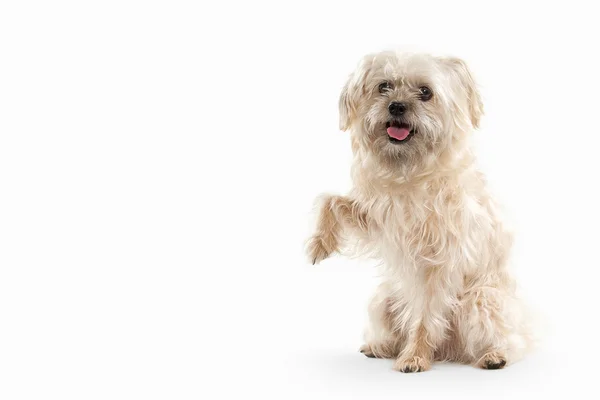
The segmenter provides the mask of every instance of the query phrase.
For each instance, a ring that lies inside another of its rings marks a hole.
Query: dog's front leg
[[[358,202],[347,197],[339,196],[326,196],[321,203],[319,210],[316,233],[309,240],[307,246],[307,253],[312,264],[316,264],[325,259],[334,252],[338,251],[341,245],[342,237],[344,233],[350,234],[354,231],[366,232],[367,228],[367,220],[366,213],[362,211]]]
[[[419,372],[429,370],[436,350],[440,347],[447,338],[450,327],[449,316],[456,298],[452,274],[442,267],[427,267],[423,269],[417,269],[417,275],[411,279],[407,279],[403,296],[403,300],[406,304],[405,311],[400,315],[401,328],[405,333],[406,340],[403,348],[394,365],[394,369],[403,372]]]
[[[426,371],[430,369],[431,363],[433,361],[434,349],[428,341],[428,333],[423,323],[419,321],[414,328],[409,332],[405,347],[400,355],[396,360],[394,364],[394,369],[405,373]]]

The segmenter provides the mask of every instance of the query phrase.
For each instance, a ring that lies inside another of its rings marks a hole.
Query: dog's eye
[[[383,93],[393,89],[392,85],[391,83],[386,81],[379,84],[378,89],[379,93]]]
[[[420,95],[420,99],[423,101],[427,101],[431,99],[433,95],[433,94],[430,88],[426,86],[423,86],[419,88]]]

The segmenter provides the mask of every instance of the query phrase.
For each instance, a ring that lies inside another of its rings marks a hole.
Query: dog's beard
[[[405,164],[416,166],[422,161],[430,159],[439,153],[444,144],[442,138],[440,125],[434,120],[425,119],[425,121],[413,116],[397,118],[386,117],[365,125],[368,140],[371,152],[382,161],[391,166]]]

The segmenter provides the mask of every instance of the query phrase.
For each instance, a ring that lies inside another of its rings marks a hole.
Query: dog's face
[[[343,131],[351,128],[357,145],[365,148],[383,161],[394,163],[403,163],[419,161],[425,157],[434,157],[450,147],[464,140],[468,131],[477,126],[482,112],[481,100],[472,77],[464,62],[453,58],[438,58],[428,55],[385,52],[365,57],[346,83],[340,98],[340,126]]]

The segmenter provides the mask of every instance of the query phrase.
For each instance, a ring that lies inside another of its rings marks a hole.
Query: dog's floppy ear
[[[340,95],[339,102],[339,126],[340,130],[345,131],[350,128],[351,122],[355,117],[356,111],[355,104],[353,100],[353,94],[356,89],[352,87],[353,75],[351,75],[344,86]]]
[[[483,106],[480,94],[473,76],[466,63],[462,59],[451,57],[449,58],[444,58],[443,61],[456,75],[462,87],[465,91],[467,95],[471,125],[476,129],[479,125],[480,120],[483,114]]]
[[[352,124],[352,121],[356,119],[358,110],[360,97],[365,93],[365,83],[372,68],[374,60],[374,55],[370,55],[363,58],[359,64],[358,67],[349,77],[341,92],[339,100],[339,124],[342,131],[348,130]]]

